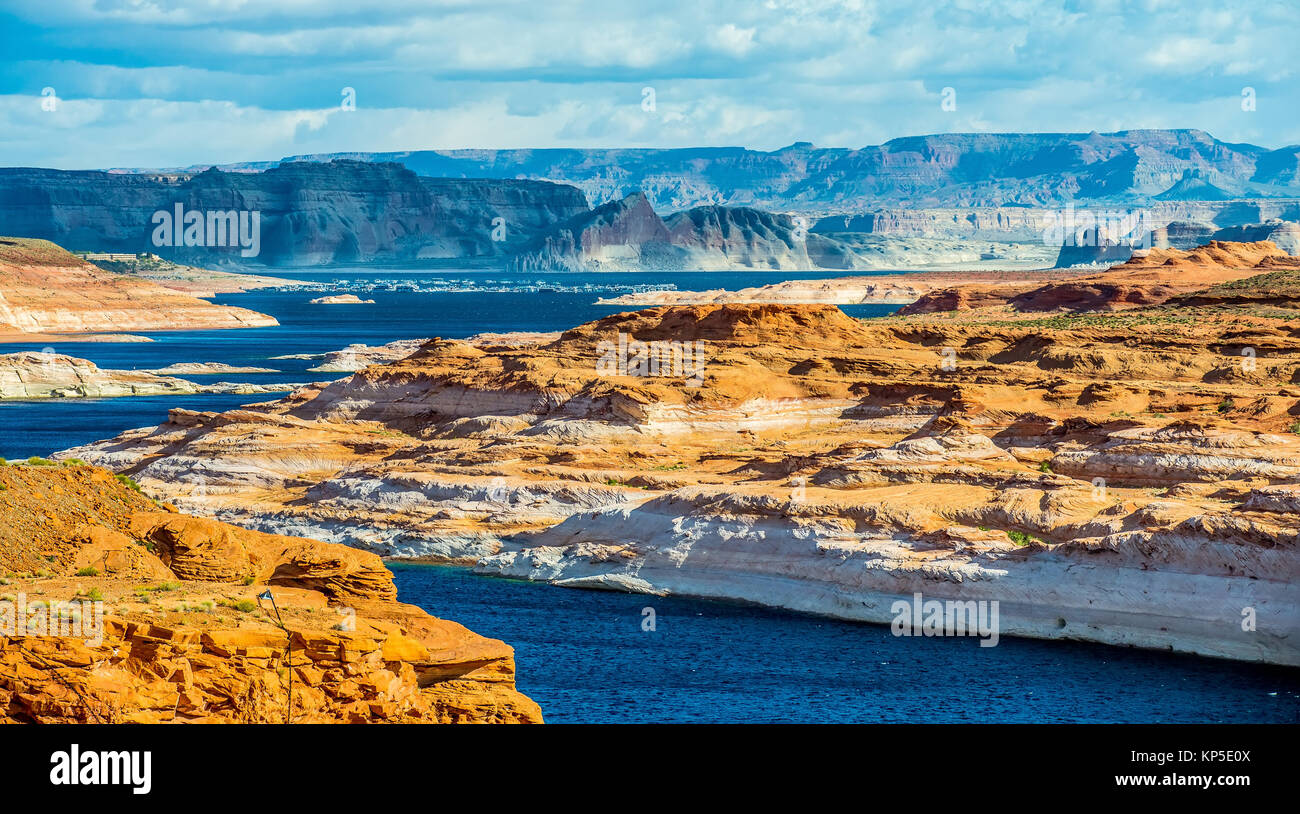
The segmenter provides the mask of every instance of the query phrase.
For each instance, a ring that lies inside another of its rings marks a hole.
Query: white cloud
[[[191,0],[12,0],[14,52],[0,70],[0,150],[5,162],[64,166],[167,165],[275,158],[299,152],[437,147],[727,145],[773,148],[798,140],[857,147],[899,136],[956,130],[1053,131],[1162,126],[1203,128],[1227,140],[1253,140],[1271,146],[1300,142],[1300,114],[1288,3],[1241,0],[1089,4],[1084,11],[1067,0],[963,0],[941,5],[901,0],[660,0],[652,9],[594,0],[544,4],[506,0],[377,0],[361,7],[351,0]],[[53,85],[65,101],[58,120],[39,117],[39,90]],[[357,88],[358,111],[335,114],[342,87]],[[1258,111],[1240,111],[1240,88],[1249,85],[1258,91]],[[652,117],[640,108],[640,88],[656,87],[657,109]],[[958,110],[941,111],[938,94],[943,86],[957,89]]]

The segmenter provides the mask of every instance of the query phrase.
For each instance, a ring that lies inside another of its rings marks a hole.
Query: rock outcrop
[[[13,722],[140,723],[541,722],[539,707],[514,689],[511,648],[396,601],[391,575],[375,555],[347,547],[255,532],[159,507],[132,488],[130,482],[86,466],[9,466],[0,468],[0,568],[5,574],[0,609],[10,611],[0,642],[0,718]],[[273,603],[259,596],[269,590]]]
[[[1289,268],[1300,262],[1270,242],[1238,243],[1215,240],[1190,250],[1156,248],[1139,253],[1103,272],[1050,281],[1041,285],[1007,284],[997,286],[963,285],[933,290],[901,310],[902,314],[919,314],[976,308],[1007,307],[1019,312],[1084,311],[1104,311],[1158,305],[1205,290],[1209,287],[1251,278],[1269,270]]]
[[[1005,634],[1075,639],[1300,665],[1299,519],[1291,509],[1300,474],[1300,336],[1291,320],[1241,304],[1145,307],[1053,319],[998,309],[858,321],[827,305],[715,304],[657,308],[609,316],[542,343],[430,341],[415,353],[269,404],[219,414],[174,410],[169,423],[66,452],[138,478],[146,490],[196,512],[268,532],[308,535],[397,556],[426,556],[473,564],[480,571],[572,586],[725,598],[881,623],[898,597],[1000,601]]]
[[[43,341],[49,334],[116,331],[154,331],[184,329],[198,330],[272,326],[278,324],[272,317],[242,308],[215,305],[146,280],[105,271],[46,241],[0,237],[0,336],[7,341]]]
[[[186,375],[241,372],[238,368],[212,367],[204,365],[177,365],[158,371],[140,371],[103,369],[87,360],[51,352],[21,352],[0,355],[0,399],[87,398],[104,398],[133,396],[182,395],[198,393],[283,393],[297,386],[288,384],[262,384],[219,382],[198,383],[167,374],[183,371]]]
[[[376,300],[370,299],[362,299],[354,294],[344,294],[340,295],[330,295],[311,299],[309,304],[323,304],[328,305],[351,304],[374,304]]]
[[[635,292],[599,300],[597,304],[618,305],[692,305],[729,303],[852,304],[911,304],[935,290],[949,292],[955,301],[957,292],[970,292],[977,281],[989,289],[1013,285],[1019,291],[1047,281],[1071,277],[1069,272],[1052,270],[1044,272],[1025,271],[1019,272],[915,272],[900,274],[789,281],[736,290],[719,289],[700,291],[676,290]],[[944,310],[973,307],[967,302]]]

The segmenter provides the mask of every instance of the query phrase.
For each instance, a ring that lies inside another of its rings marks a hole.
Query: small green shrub
[[[93,567],[85,567],[77,571],[75,575],[79,577],[94,577],[99,575],[99,571]]]
[[[1030,545],[1032,543],[1043,543],[1043,540],[1033,535],[1015,530],[1006,531],[1008,536],[1014,544],[1021,547]]]
[[[142,490],[138,483],[130,476],[123,474],[116,474],[115,477],[118,481],[132,490],[138,493],[143,494]]]

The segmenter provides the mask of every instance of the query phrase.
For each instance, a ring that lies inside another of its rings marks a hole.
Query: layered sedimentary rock
[[[155,253],[174,261],[199,264],[294,265],[447,258],[487,258],[504,256],[548,227],[587,209],[587,202],[576,188],[546,182],[517,180],[423,179],[398,165],[349,162],[287,164],[259,173],[224,173],[216,169],[194,174],[159,175],[16,168],[0,169],[0,220],[12,234],[55,241],[72,250]],[[227,235],[215,246],[205,228],[203,244],[158,245],[155,212],[172,216],[178,206],[183,213],[233,212],[248,217],[248,246]]]
[[[239,171],[68,172],[25,168],[0,169],[0,216],[15,234],[56,240],[78,250],[156,253],[185,263],[287,266],[451,260],[535,270],[1022,268],[1107,264],[1128,258],[1132,241],[1113,246],[1052,242],[1049,225],[1067,217],[1142,216],[1137,242],[1154,232],[1157,245],[1188,246],[1191,232],[1248,229],[1214,236],[1234,240],[1275,239],[1285,250],[1298,251],[1292,230],[1300,218],[1300,188],[1294,181],[1295,147],[1277,151],[1220,142],[1199,131],[1132,131],[1112,134],[950,134],[904,139],[860,150],[822,150],[803,143],[770,153],[738,149],[419,152],[392,154],[355,154],[325,162],[318,157],[241,166]],[[224,213],[259,218],[255,224],[238,220],[240,240],[157,241],[157,215],[178,222],[195,213],[205,218]],[[180,286],[198,283],[174,276]]]
[[[1069,277],[1071,273],[1058,270],[1043,271],[997,272],[968,271],[960,272],[914,272],[903,275],[864,276],[814,280],[796,280],[734,290],[719,289],[700,291],[678,290],[634,292],[600,300],[598,304],[621,305],[687,305],[721,303],[774,303],[875,304],[911,304],[933,291],[963,290],[978,281],[991,287],[1012,285],[1016,290],[1048,280],[1057,280]]]
[[[808,233],[806,221],[747,208],[702,207],[660,218],[642,192],[611,202],[563,223],[525,248],[510,264],[520,271],[605,271],[667,269],[727,270],[732,269],[809,269],[828,261],[838,268],[855,268],[850,254],[832,240]]]
[[[1082,311],[1121,310],[1127,308],[1156,305],[1205,290],[1211,286],[1241,281],[1275,269],[1300,267],[1300,259],[1292,257],[1271,242],[1241,243],[1213,241],[1190,250],[1154,249],[1138,253],[1126,261],[1102,272],[1036,284],[961,285],[934,289],[900,311],[905,315],[993,307],[1008,307],[1020,312]]]
[[[106,271],[88,263],[47,241],[0,237],[0,333],[9,341],[23,341],[22,334],[43,334],[118,331],[198,330],[273,326],[278,324],[272,317],[242,308],[215,305],[141,278]]]
[[[84,256],[88,261],[105,270],[149,280],[165,287],[197,297],[209,298],[220,294],[242,293],[252,290],[274,288],[287,285],[302,285],[303,281],[278,277],[215,270],[172,263],[152,253],[133,255],[88,253]]]
[[[853,232],[837,233],[810,231],[811,219],[801,216],[774,213],[747,207],[702,206],[661,217],[640,191],[621,200],[607,203],[564,223],[525,246],[509,263],[517,271],[746,270],[864,269],[943,266],[977,267],[983,265],[1049,267],[1057,254],[1054,248],[1033,244],[966,239],[934,239],[887,237]]]
[[[189,375],[242,372],[239,368],[214,367],[207,365],[176,365],[160,371],[139,371],[104,369],[87,360],[56,353],[19,352],[11,354],[0,354],[0,399],[81,398],[105,398],[130,396],[181,395],[199,393],[241,393],[248,394],[286,392],[297,385],[216,382],[198,383],[170,375],[175,372]]]
[[[826,305],[726,304],[656,308],[612,316],[530,344],[432,340],[415,353],[271,404],[219,414],[175,410],[167,424],[67,452],[134,476],[149,490],[194,511],[267,531],[310,535],[399,556],[429,556],[471,564],[484,573],[548,580],[559,585],[727,598],[867,621],[885,622],[896,599],[998,600],[1003,634],[1077,639],[1289,664],[1300,663],[1296,493],[1300,476],[1300,332],[1286,315],[1235,302],[1204,306],[1162,306],[1048,319],[1004,309],[857,321]]]
[[[85,723],[541,722],[539,707],[515,689],[512,649],[396,600],[391,575],[374,554],[311,540],[258,533],[162,508],[108,473],[85,466],[10,466],[0,468],[0,568],[5,573],[0,611],[10,611],[0,639],[0,717],[10,722]],[[269,590],[275,607],[258,595]]]

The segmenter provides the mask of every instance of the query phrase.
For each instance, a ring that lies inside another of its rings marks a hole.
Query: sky
[[[266,160],[302,153],[456,148],[741,146],[769,150],[804,140],[821,146],[860,147],[903,136],[949,132],[1081,132],[1147,128],[1200,128],[1224,140],[1276,148],[1300,142],[1300,61],[1295,52],[1297,0],[1236,0],[877,2],[866,0],[527,0],[0,0],[0,165],[66,168],[159,167]]]

